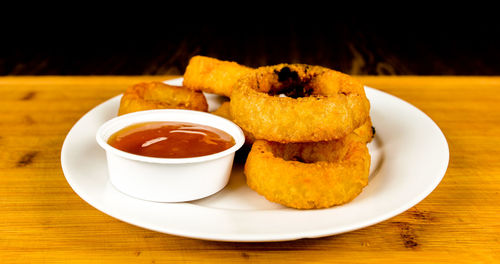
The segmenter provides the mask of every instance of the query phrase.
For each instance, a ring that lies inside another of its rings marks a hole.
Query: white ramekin
[[[145,200],[160,202],[180,202],[194,200],[209,196],[224,188],[229,179],[235,153],[244,143],[245,138],[241,129],[234,123],[224,118],[211,114],[199,111],[167,109],[136,112],[116,117],[104,123],[98,130],[96,136],[97,142],[106,152],[110,182],[120,191],[133,197]],[[235,145],[225,151],[205,156],[189,158],[156,158],[137,155],[118,150],[107,143],[109,137],[116,132],[130,125],[140,123],[153,121],[174,121],[194,123],[218,128],[230,134],[235,139]]]

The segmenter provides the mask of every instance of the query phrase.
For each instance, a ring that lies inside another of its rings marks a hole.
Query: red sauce
[[[220,152],[230,148],[236,143],[231,135],[219,129],[208,126],[190,123],[166,121],[168,122],[151,122],[135,124],[127,127],[113,134],[108,140],[108,144],[120,150],[134,154],[151,157],[166,158],[184,158],[204,156]]]

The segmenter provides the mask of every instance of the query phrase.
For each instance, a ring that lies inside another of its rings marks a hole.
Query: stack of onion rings
[[[205,97],[203,93],[183,88],[183,87],[172,86],[161,82],[142,82],[129,87],[124,93],[121,99],[118,115],[139,111],[157,109],[187,109],[208,112],[208,105]]]
[[[248,186],[271,201],[293,208],[304,209],[325,208],[346,203],[355,198],[368,183],[370,156],[367,146],[374,136],[374,132],[369,114],[370,106],[362,84],[350,76],[324,67],[299,64],[281,64],[253,69],[234,63],[196,55],[190,61],[184,77],[184,85],[191,89],[214,93],[230,97],[230,102],[223,103],[220,108],[212,113],[232,120],[244,130],[251,148],[246,161],[244,170]]]

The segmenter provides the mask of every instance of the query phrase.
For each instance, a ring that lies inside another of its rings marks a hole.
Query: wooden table
[[[385,263],[500,263],[500,77],[380,77],[358,76],[365,84],[392,94],[412,103],[430,116],[444,132],[450,147],[450,164],[443,181],[427,198],[406,212],[376,225],[352,232],[324,238],[270,243],[234,243],[205,241],[173,236],[142,229],[117,220],[95,209],[76,195],[65,180],[60,163],[60,152],[64,138],[75,122],[85,113],[100,103],[120,93],[129,85],[144,80],[165,80],[167,76],[97,77],[1,77],[0,83],[0,263],[163,263],[167,261],[180,262],[253,262],[276,263],[280,262]]]

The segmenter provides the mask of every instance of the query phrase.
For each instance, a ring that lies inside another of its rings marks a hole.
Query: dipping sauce
[[[204,156],[220,152],[230,148],[235,144],[235,140],[227,133],[219,129],[208,126],[198,124],[179,122],[164,121],[160,122],[151,122],[135,124],[120,130],[112,135],[108,140],[108,144],[120,150],[134,154],[151,157],[166,158],[186,158]]]

